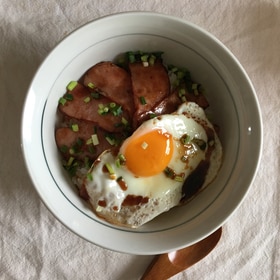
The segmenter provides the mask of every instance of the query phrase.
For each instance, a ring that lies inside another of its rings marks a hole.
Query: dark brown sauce
[[[125,181],[122,177],[121,177],[117,179],[117,182],[120,187],[123,191],[126,191],[128,187]]]
[[[210,145],[210,143],[215,143],[215,135],[213,130],[207,126],[202,123],[201,124],[205,129],[208,139],[208,148],[206,152],[205,159],[201,161],[198,165],[196,169],[193,170],[193,171],[184,182],[183,186],[182,187],[182,196],[181,203],[184,203],[189,200],[199,192],[203,185],[205,181],[208,170],[210,165],[210,161],[211,155],[215,145],[214,144]]]
[[[149,198],[147,197],[132,195],[127,195],[122,204],[122,206],[133,206],[147,203],[149,200]]]
[[[79,189],[79,193],[80,197],[87,201],[88,200],[90,199],[89,195],[86,188],[84,184],[83,183]]]
[[[98,205],[102,207],[106,207],[107,204],[105,200],[99,200],[98,203]]]

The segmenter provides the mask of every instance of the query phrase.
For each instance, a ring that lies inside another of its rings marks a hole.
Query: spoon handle
[[[182,271],[182,267],[177,267],[172,264],[169,259],[168,254],[163,254],[161,255],[156,255],[141,278],[141,280],[164,280],[168,279],[178,273]]]
[[[182,249],[176,251],[155,256],[153,260],[142,276],[141,280],[165,280],[185,270],[191,266],[198,262],[210,253],[215,247],[219,241],[222,233],[222,226],[220,228],[207,237],[200,241],[192,245]]]

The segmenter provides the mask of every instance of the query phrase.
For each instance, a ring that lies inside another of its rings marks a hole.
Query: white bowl
[[[27,167],[36,189],[48,209],[69,229],[90,242],[109,249],[132,254],[157,254],[181,248],[192,244],[204,238],[223,224],[237,208],[243,200],[255,176],[260,159],[262,146],[262,126],[260,110],[255,92],[247,75],[238,61],[225,46],[210,34],[195,25],[177,18],[160,14],[141,12],[133,12],[108,16],[89,23],[75,31],[58,44],[45,60],[34,77],[27,95],[23,113],[22,126],[22,145]],[[137,229],[127,229],[111,225],[96,217],[86,204],[77,194],[76,188],[72,184],[62,167],[54,136],[54,130],[58,100],[70,80],[76,80],[91,66],[103,60],[112,60],[116,55],[129,50],[164,51],[164,61],[171,64],[187,67],[195,80],[199,81],[206,89],[209,102],[211,119],[220,126],[220,136],[224,151],[223,165],[215,181],[187,205],[172,210],[160,216],[151,222]]]

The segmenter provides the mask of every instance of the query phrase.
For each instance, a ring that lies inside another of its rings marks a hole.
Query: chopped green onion
[[[91,135],[92,144],[95,146],[99,144],[99,140],[97,134],[92,134],[94,135]]]
[[[72,101],[73,99],[73,95],[69,93],[66,93],[64,96],[64,98],[68,101]]]
[[[97,99],[101,98],[100,97],[100,93],[98,92],[91,92],[91,94],[92,98]]]
[[[113,167],[108,163],[105,164],[105,165],[109,173],[110,174],[114,174],[115,173]]]
[[[118,160],[119,158],[120,160],[121,165],[124,165],[126,163],[126,159],[124,155],[123,154],[119,154],[118,156]]]
[[[96,151],[95,147],[92,145],[88,145],[88,151],[92,154],[94,154]]]
[[[198,89],[198,84],[193,83],[192,86],[193,91],[194,90]]]
[[[69,167],[70,166],[71,166],[74,161],[75,158],[71,156],[68,160],[66,165]]]
[[[75,150],[72,148],[69,149],[69,154],[73,155],[74,153],[75,155]]]
[[[62,145],[60,148],[60,150],[62,153],[66,153],[68,151],[68,147],[66,145]]]
[[[174,169],[173,171],[170,167],[166,167],[164,170],[165,175],[169,178],[173,178],[174,176],[174,172],[175,174]]]
[[[76,143],[80,148],[83,144],[83,140],[84,139],[78,138],[76,142]]]
[[[88,145],[92,144],[92,138],[90,138],[86,141],[86,145]]]
[[[72,81],[67,85],[67,89],[70,91],[71,91],[77,86],[78,82],[76,81]]]
[[[89,181],[93,181],[93,177],[91,173],[87,173],[87,178]]]
[[[206,149],[206,145],[207,146],[205,141],[201,139],[194,138],[192,141],[194,143],[202,150],[204,151]]]
[[[117,158],[115,164],[117,168],[120,168],[121,166],[120,159]]]
[[[66,104],[67,100],[64,98],[62,97],[59,99],[59,103],[64,106]]]
[[[112,164],[106,163],[105,165],[109,173],[111,179],[116,179],[116,175],[112,166],[110,165]]]
[[[178,71],[177,74],[177,78],[180,80],[184,78],[185,74],[183,71]]]
[[[144,141],[141,145],[142,149],[146,150],[148,146],[148,144]]]
[[[93,161],[93,160],[88,157],[85,157],[84,164],[85,164],[85,168],[90,169],[91,165],[92,167]]]
[[[84,98],[84,102],[87,103],[89,103],[91,99],[90,99],[89,95],[88,97]]]
[[[148,62],[149,55],[145,54],[147,55],[142,55],[141,57],[141,61],[144,62]]]
[[[184,145],[188,144],[189,143],[191,138],[188,134],[184,134],[180,139],[181,143]]]
[[[126,161],[126,160],[123,154],[119,154],[117,158],[115,163],[118,168],[120,168],[120,167],[125,165]]]
[[[185,95],[186,94],[186,90],[183,88],[179,90],[179,97],[181,97]]]
[[[152,119],[156,117],[157,115],[154,113],[150,113],[149,116],[150,119]]]
[[[150,65],[154,65],[156,58],[154,55],[151,55],[148,62],[149,62]]]
[[[87,86],[92,89],[96,88],[95,87],[94,83],[90,82],[89,82]]]
[[[179,182],[183,182],[184,178],[183,180],[183,176],[179,175],[176,175],[174,179],[175,181]]]
[[[79,127],[78,124],[72,124],[71,129],[72,127],[72,131],[77,132],[79,131]]]
[[[105,107],[102,103],[98,105],[98,113],[99,115],[103,115],[106,114],[105,109],[104,111]]]
[[[149,62],[146,61],[142,62],[142,63],[144,67],[148,67],[149,66]]]
[[[140,103],[143,105],[147,104],[144,96],[141,96],[140,99]]]
[[[107,136],[105,138],[110,145],[113,146],[116,144],[116,140],[114,138]]]
[[[130,63],[134,63],[136,61],[135,56],[132,52],[129,52],[128,55],[128,59]]]
[[[113,115],[115,116],[119,116],[122,112],[122,108],[119,104],[119,106],[115,106],[110,110]]]
[[[123,125],[127,126],[128,124],[128,122],[123,116],[121,121]]]

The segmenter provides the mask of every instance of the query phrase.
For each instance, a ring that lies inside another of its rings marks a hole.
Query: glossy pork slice
[[[94,96],[91,91],[91,90],[82,85],[78,83],[72,90],[67,92],[63,97],[65,102],[59,104],[58,108],[61,112],[69,117],[90,121],[95,123],[102,128],[110,132],[115,132],[122,131],[130,126],[130,118],[127,112],[123,111],[121,107],[110,99],[101,95],[97,92],[93,92]],[[112,103],[116,107],[112,108]]]
[[[166,97],[152,108],[151,110],[143,112],[142,114],[138,116],[137,121],[137,125],[133,124],[138,127],[140,125],[145,121],[155,116],[159,116],[165,114],[171,114],[183,103],[184,103],[182,97],[180,97],[178,89],[175,89],[171,94]],[[204,109],[206,109],[209,105],[208,101],[207,100],[203,94],[199,93],[198,95],[194,95],[193,93],[189,93],[185,90],[185,101],[190,102],[194,102]]]
[[[177,91],[171,94],[165,98],[153,107],[150,111],[146,111],[141,114],[138,118],[138,121],[137,126],[140,126],[143,122],[148,120],[151,118],[165,114],[170,114],[177,110],[178,106],[183,103],[182,102],[181,98],[179,96]]]
[[[110,133],[97,126],[96,124],[88,121],[73,119],[68,119],[63,123],[68,126],[57,128],[55,132],[55,137],[56,143],[64,159],[68,160],[71,156],[79,160],[83,161],[86,157],[93,161],[105,150],[109,149],[113,147],[118,147],[122,141],[123,136],[118,133]]]
[[[134,98],[135,109],[136,111],[134,115],[134,125],[137,124],[141,115],[146,112],[152,110],[153,107],[169,95],[170,91],[170,82],[166,68],[163,65],[159,59],[154,64],[146,67],[141,62],[131,63],[129,65],[129,69],[131,73],[132,86]]]
[[[187,101],[192,102],[194,102],[200,106],[201,108],[206,109],[209,105],[208,101],[205,96],[201,93],[200,93],[196,95],[192,93],[188,93],[188,91],[185,96]]]
[[[98,88],[102,93],[105,96],[109,98],[115,102],[121,105],[125,110],[129,112],[131,117],[134,110],[134,105],[132,91],[131,81],[129,73],[127,71],[111,62],[105,61],[97,64],[88,70],[85,75],[83,82],[85,86],[94,87]]]

